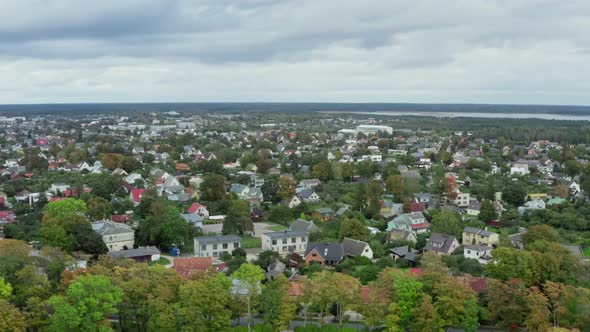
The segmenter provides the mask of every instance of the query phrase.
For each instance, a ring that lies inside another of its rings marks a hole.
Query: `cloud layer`
[[[511,0],[401,1],[312,0],[308,1],[258,0],[206,0],[200,1],[166,0],[112,0],[90,1],[56,0],[0,1],[0,103],[188,101],[281,101],[515,103],[554,104],[590,104],[590,14],[590,1]]]

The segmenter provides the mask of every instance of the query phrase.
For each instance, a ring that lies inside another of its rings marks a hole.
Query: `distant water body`
[[[431,117],[448,118],[465,117],[472,118],[517,119],[531,119],[554,120],[581,121],[590,121],[590,115],[579,115],[561,114],[539,113],[535,114],[531,113],[493,113],[471,112],[405,112],[401,111],[369,112],[355,112],[345,111],[345,113],[372,115],[395,116],[422,116]]]

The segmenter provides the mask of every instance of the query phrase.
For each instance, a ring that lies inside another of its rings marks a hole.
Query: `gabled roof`
[[[456,239],[455,237],[450,235],[439,233],[432,233],[430,238],[428,240],[424,250],[437,251],[437,252],[448,253],[453,243]]]
[[[160,250],[153,246],[149,246],[145,247],[142,247],[134,249],[125,250],[110,252],[106,254],[111,257],[116,259],[125,258],[132,258],[145,256],[150,255],[161,254]]]
[[[197,271],[204,271],[212,267],[212,257],[189,257],[187,258],[175,258],[174,263],[174,268],[176,272],[180,275],[184,277],[188,277],[192,272]]]
[[[304,256],[307,257],[315,249],[319,255],[325,260],[334,261],[338,261],[342,259],[344,255],[343,245],[339,243],[315,243],[309,242]]]
[[[313,223],[313,222],[298,218],[290,225],[290,229],[295,230],[299,230],[303,231],[310,232],[320,231],[319,227],[314,224]]]
[[[368,243],[363,241],[353,239],[349,238],[345,238],[342,240],[342,244],[343,250],[345,255],[354,257],[361,256],[366,248],[369,247]]]
[[[202,208],[207,209],[207,207],[198,203],[194,203],[188,208],[187,213],[189,214],[193,214],[197,212],[198,210]]]
[[[92,222],[92,229],[97,233],[103,236],[106,235],[110,235],[130,233],[134,232],[133,228],[125,224],[121,223],[114,222],[109,220],[101,220]]]
[[[296,237],[304,237],[308,235],[309,234],[305,231],[297,230],[283,230],[285,231],[281,231],[265,233],[263,234],[265,235],[272,239],[278,239]]]

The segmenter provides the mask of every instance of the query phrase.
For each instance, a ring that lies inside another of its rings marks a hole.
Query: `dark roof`
[[[199,242],[199,245],[216,244],[223,243],[227,243],[240,242],[241,238],[239,236],[235,235],[221,235],[219,236],[212,236],[198,237],[194,238]]]
[[[278,239],[296,237],[301,237],[306,236],[309,234],[305,231],[297,230],[283,230],[285,231],[281,231],[265,233],[263,234],[265,235],[272,239]]]
[[[478,228],[470,227],[465,227],[463,231],[465,233],[473,234],[482,236],[483,237],[488,237],[492,235],[493,233],[487,230],[483,230]]]
[[[134,249],[117,251],[107,253],[107,255],[111,257],[116,259],[123,258],[132,258],[136,257],[149,256],[162,253],[156,247],[150,246],[142,247]]]
[[[368,243],[363,241],[353,239],[349,238],[345,238],[342,240],[342,244],[343,250],[345,255],[354,257],[361,256],[363,253],[366,247],[369,247]]]
[[[314,249],[317,251],[320,256],[326,260],[333,261],[338,261],[342,259],[344,255],[343,245],[339,243],[313,243],[309,242],[304,256],[308,256],[310,252]]]
[[[430,238],[428,240],[424,250],[437,251],[437,252],[448,253],[450,248],[452,244],[457,239],[455,237],[450,235],[439,233],[432,233]]]
[[[290,229],[293,230],[297,230],[311,232],[318,231],[320,230],[318,226],[316,226],[313,222],[298,218],[290,225]]]

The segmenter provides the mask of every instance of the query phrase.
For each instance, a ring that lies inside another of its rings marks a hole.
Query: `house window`
[[[301,241],[304,242],[306,241],[306,238],[305,237],[301,237]]]
[[[282,246],[282,251],[287,251],[287,246]]]
[[[283,240],[282,238],[282,243],[285,244],[287,244],[287,240],[285,237]]]
[[[275,241],[274,239],[272,242],[273,245],[276,245],[277,243],[276,239]]]
[[[109,241],[112,241],[113,239],[113,237],[111,235],[109,238]]]
[[[201,248],[202,251],[206,251],[207,249],[206,245],[202,245]]]
[[[239,248],[239,243],[235,242],[237,243],[234,243],[234,248]]]
[[[217,244],[213,244],[213,250],[217,250],[218,249],[218,245]]]
[[[296,238],[291,238],[291,243],[296,243]]]
[[[228,244],[227,243],[223,243],[222,247],[223,245],[223,249],[228,249]]]
[[[471,251],[469,250],[467,250],[467,254],[471,254]]]

